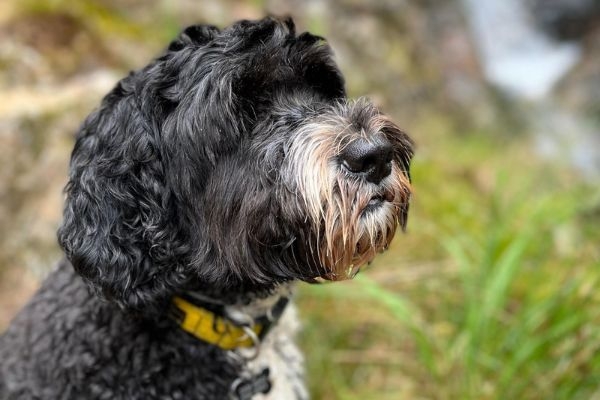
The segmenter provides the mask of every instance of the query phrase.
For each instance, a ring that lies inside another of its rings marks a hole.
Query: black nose
[[[341,163],[351,173],[364,175],[366,180],[377,184],[391,173],[391,163],[393,156],[393,149],[391,145],[385,138],[376,136],[368,139],[360,138],[354,140],[344,148],[340,156]]]

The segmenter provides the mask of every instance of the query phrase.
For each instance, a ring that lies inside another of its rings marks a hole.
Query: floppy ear
[[[233,99],[227,86],[214,88],[215,74],[221,73],[221,56],[207,49],[219,30],[212,26],[196,25],[187,28],[172,42],[164,54],[144,68],[122,80],[104,99],[100,108],[87,118],[78,134],[70,165],[70,179],[66,188],[67,197],[62,224],[58,233],[59,242],[75,269],[98,294],[127,308],[147,312],[166,304],[174,293],[181,290],[191,275],[189,242],[202,242],[202,232],[196,228],[190,240],[190,227],[197,227],[200,205],[195,202],[219,153],[235,142],[226,137],[239,133]]]
[[[158,307],[168,300],[174,290],[184,284],[184,261],[188,252],[177,226],[176,207],[172,193],[165,184],[165,172],[157,142],[159,136],[153,129],[149,119],[136,104],[139,100],[134,92],[136,75],[124,79],[105,97],[100,108],[88,117],[79,131],[70,164],[70,179],[66,188],[67,196],[63,221],[58,233],[59,242],[75,269],[98,294],[122,306],[140,311]]]

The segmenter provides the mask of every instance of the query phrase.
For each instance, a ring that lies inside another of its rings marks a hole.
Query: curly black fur
[[[344,81],[323,38],[306,33],[296,35],[293,21],[268,18],[258,21],[241,21],[223,30],[210,26],[193,26],[185,29],[163,54],[146,67],[123,78],[81,126],[72,155],[64,218],[57,237],[69,261],[64,261],[0,339],[0,399],[222,399],[242,368],[221,350],[198,342],[177,328],[164,316],[174,294],[198,290],[226,301],[251,293],[268,293],[280,283],[296,279],[310,281],[327,273],[310,246],[324,233],[307,222],[305,205],[300,199],[295,181],[283,172],[291,140],[303,125],[345,104]],[[412,151],[409,138],[395,128],[383,132],[395,146],[395,161],[406,176]],[[376,113],[367,107],[355,113],[351,122],[360,131]]]
[[[129,314],[121,312],[112,304],[100,301],[90,293],[83,281],[73,273],[70,265],[65,262],[48,278],[36,295],[14,320],[8,330],[0,339],[0,399],[7,400],[105,399],[110,400],[140,399],[226,399],[231,383],[239,375],[240,366],[232,363],[222,350],[212,346],[198,346],[198,340],[177,329],[167,320],[160,322],[138,319]]]

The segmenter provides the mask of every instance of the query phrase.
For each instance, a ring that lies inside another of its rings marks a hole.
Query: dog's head
[[[405,226],[410,191],[408,170],[412,151],[411,141],[399,128],[367,101],[347,101],[342,78],[323,39],[307,33],[296,35],[292,21],[268,18],[256,22],[242,21],[222,30],[209,26],[193,26],[183,31],[165,53],[146,67],[121,80],[83,124],[73,151],[63,224],[59,231],[59,241],[77,271],[99,292],[122,305],[140,310],[161,303],[183,289],[203,284],[224,291],[266,288],[287,280],[344,279],[387,247],[398,225]]]

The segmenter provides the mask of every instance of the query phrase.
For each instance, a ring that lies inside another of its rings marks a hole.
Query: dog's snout
[[[366,180],[377,184],[391,173],[391,163],[393,156],[393,149],[391,145],[385,138],[380,137],[370,138],[371,139],[359,138],[354,140],[344,148],[340,156],[341,163],[351,173],[364,175]]]

